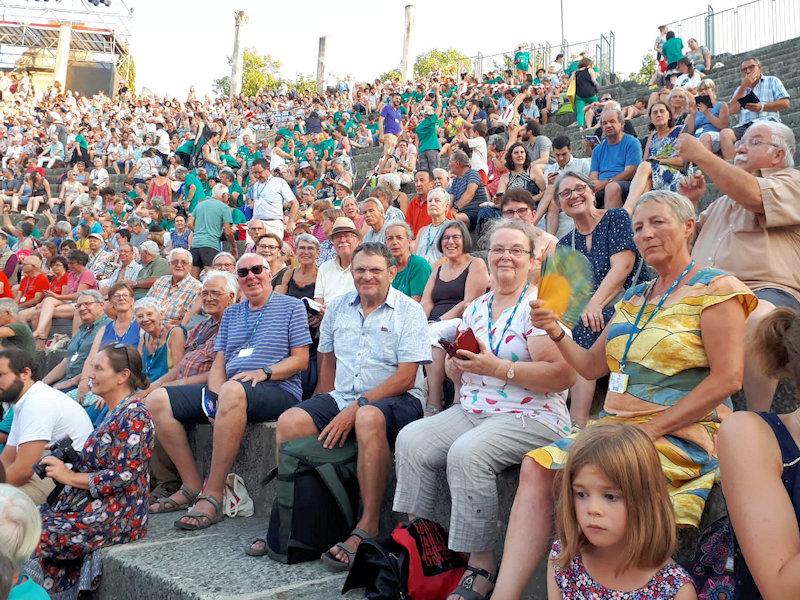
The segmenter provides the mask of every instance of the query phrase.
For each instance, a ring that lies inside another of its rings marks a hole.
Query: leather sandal
[[[185,510],[191,507],[200,493],[188,489],[184,484],[178,489],[187,500],[184,502],[177,502],[168,496],[155,499],[151,504],[149,510],[149,514],[156,514],[174,512]]]
[[[463,600],[489,600],[494,590],[494,586],[485,594],[480,594],[472,589],[477,577],[483,577],[493,585],[496,581],[496,576],[483,569],[467,566],[464,576],[458,586],[449,594],[458,596]]]
[[[320,558],[326,566],[335,571],[350,571],[358,548],[352,548],[343,542],[335,544],[337,548],[344,552],[347,558],[347,562],[338,560],[334,554],[329,550],[322,554]],[[355,536],[362,540],[372,537],[365,531],[356,527],[349,535]]]
[[[214,515],[208,515],[195,510],[190,511],[181,518],[189,518],[195,519],[197,523],[190,523],[179,520],[175,521],[174,525],[179,529],[191,531],[195,531],[205,529],[214,524],[221,522],[224,517],[220,501],[208,495],[200,494],[195,498],[195,504],[202,500],[208,501],[214,509]]]

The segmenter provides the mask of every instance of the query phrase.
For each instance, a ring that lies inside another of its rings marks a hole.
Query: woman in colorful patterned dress
[[[450,599],[482,597],[490,593],[495,577],[498,508],[496,474],[520,462],[520,450],[548,444],[570,432],[570,422],[566,404],[567,388],[575,382],[575,375],[543,331],[531,325],[528,303],[536,298],[536,288],[528,282],[528,274],[533,263],[534,235],[528,224],[515,220],[499,220],[490,238],[489,260],[492,292],[479,296],[465,307],[459,331],[472,330],[481,350],[477,353],[458,349],[456,357],[445,359],[445,370],[455,385],[456,404],[444,411],[406,426],[397,437],[395,458],[398,477],[393,509],[417,517],[432,518],[435,507],[436,471],[446,466],[452,501],[449,547],[456,551],[470,553],[469,569]]]
[[[53,505],[44,504],[40,507],[43,523],[41,540],[36,554],[44,575],[44,586],[53,598],[76,598],[81,589],[93,589],[97,582],[96,560],[83,560],[100,548],[135,541],[146,534],[149,500],[149,464],[154,440],[151,416],[143,403],[132,399],[135,390],[146,388],[149,382],[143,373],[141,357],[135,347],[122,344],[104,346],[91,361],[90,376],[93,391],[103,398],[109,409],[108,415],[87,440],[82,452],[80,462],[71,470],[61,461],[53,457],[42,458],[48,477],[65,486]]]
[[[621,421],[639,426],[655,441],[679,526],[698,526],[708,493],[714,483],[716,467],[716,434],[723,418],[732,412],[729,395],[740,389],[744,364],[745,319],[758,303],[751,291],[737,279],[717,269],[697,267],[691,258],[688,244],[694,233],[695,209],[686,198],[670,191],[653,191],[640,198],[633,211],[634,240],[645,261],[659,273],[655,281],[631,287],[617,306],[615,315],[591,349],[583,349],[564,335],[552,312],[535,302],[530,318],[534,326],[547,332],[566,360],[584,377],[596,379],[610,374],[609,388],[600,420]],[[519,484],[508,527],[503,560],[493,600],[518,599],[551,540],[553,516],[552,488],[556,470],[564,467],[572,438],[565,438],[552,445],[532,451],[523,460]]]

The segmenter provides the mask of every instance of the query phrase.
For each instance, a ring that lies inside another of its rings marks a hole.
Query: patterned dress
[[[154,426],[150,415],[144,404],[137,401],[125,401],[115,408],[87,440],[82,452],[80,464],[74,467],[75,472],[90,473],[90,490],[81,490],[66,486],[53,507],[44,504],[39,506],[44,528],[36,554],[44,575],[43,586],[52,597],[76,597],[77,591],[74,587],[80,576],[84,557],[101,548],[133,541],[145,536],[147,526],[149,499],[149,464],[154,442]],[[82,510],[76,511],[69,509],[88,495],[90,500]]]
[[[665,565],[655,573],[645,586],[632,591],[622,591],[609,589],[596,582],[586,570],[579,553],[572,560],[566,568],[555,567],[555,578],[563,600],[668,600],[675,597],[681,587],[687,584],[691,585],[692,580],[688,573],[680,566],[673,562]],[[561,551],[560,541],[556,540],[552,546],[550,556],[551,560],[557,558]]]
[[[722,271],[711,268],[702,268],[670,295],[660,310],[649,319],[661,297],[650,297],[641,319],[641,328],[630,348],[625,368],[629,381],[625,393],[608,392],[600,420],[617,420],[634,424],[645,422],[676,404],[710,374],[710,369],[701,334],[701,314],[704,309],[734,298],[740,303],[746,317],[756,307],[757,299],[742,282]],[[716,435],[722,420],[733,411],[730,399],[726,400],[696,423],[688,424],[655,441],[679,525],[698,526],[708,494],[714,482],[718,462],[716,456]],[[629,289],[616,307],[617,312],[609,327],[606,348],[608,366],[612,372],[617,372],[634,323],[651,284],[642,284]],[[565,465],[574,435],[533,451],[527,454],[547,469],[562,469]]]
[[[649,157],[668,158],[673,158],[678,156],[676,146],[677,139],[682,131],[682,127],[675,127],[672,131],[663,138],[659,138],[657,134],[653,134],[650,142],[649,151]],[[662,190],[677,191],[677,187],[681,178],[679,170],[667,165],[656,163],[651,163],[652,169],[652,184],[653,190]]]

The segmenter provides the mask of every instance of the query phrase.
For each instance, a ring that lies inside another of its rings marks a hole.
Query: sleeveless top
[[[655,573],[645,586],[635,590],[623,591],[609,589],[594,581],[585,568],[579,553],[572,560],[566,568],[555,566],[555,578],[563,600],[644,600],[655,599],[666,600],[674,598],[683,585],[691,584],[692,580],[689,574],[677,563],[672,562],[665,565]],[[555,559],[561,552],[560,541],[556,540],[551,549],[550,558]]]
[[[596,95],[598,90],[596,85],[592,79],[588,69],[582,69],[575,72],[575,95],[582,98],[590,98]]]
[[[188,249],[189,239],[191,232],[189,229],[186,229],[183,234],[179,234],[176,230],[170,231],[170,236],[173,248],[179,248]]]
[[[433,307],[429,316],[429,320],[438,320],[444,314],[454,307],[464,299],[466,281],[471,264],[471,260],[459,276],[450,281],[444,281],[440,278],[441,266],[437,269],[436,278],[433,289],[432,294]]]
[[[121,342],[135,347],[138,346],[140,335],[140,327],[137,320],[134,318],[126,331],[122,336],[118,335],[114,327],[115,323],[114,321],[107,323],[102,333],[100,348],[109,343],[114,343]]]
[[[142,356],[143,362],[144,374],[150,379],[151,383],[158,379],[168,372],[173,365],[172,357],[168,345],[169,339],[172,332],[176,327],[172,327],[166,335],[163,344],[155,349],[151,355],[145,342],[143,345]]]
[[[759,416],[764,419],[773,430],[781,451],[783,465],[782,482],[792,502],[798,522],[800,522],[800,450],[785,425],[776,413],[768,412],[757,412]],[[760,600],[762,596],[758,589],[746,563],[734,531],[734,575],[735,579],[734,600]]]
[[[535,181],[531,179],[530,175],[526,172],[516,173],[509,171],[508,176],[507,190],[515,189],[518,188],[525,189],[535,196],[541,192],[541,191]]]
[[[296,271],[293,271],[290,279],[288,283],[287,295],[300,299],[304,297],[313,299],[315,296],[315,282],[302,286],[298,285],[294,278]],[[312,343],[309,349],[310,356],[316,354],[319,337],[319,326],[310,329],[310,333],[312,338]]]
[[[172,192],[169,180],[164,183],[165,184],[159,185],[154,182],[149,191],[147,199],[148,208],[150,206],[150,202],[154,196],[158,196],[162,197],[167,207],[171,204],[171,196]]]

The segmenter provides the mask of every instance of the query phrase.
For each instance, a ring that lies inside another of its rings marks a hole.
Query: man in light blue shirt
[[[323,561],[335,570],[346,570],[361,539],[377,535],[380,512],[391,462],[391,447],[403,426],[423,416],[422,365],[431,362],[431,350],[426,315],[419,304],[390,286],[396,272],[390,251],[380,243],[364,243],[354,250],[351,269],[356,290],[337,297],[328,304],[321,326],[318,350],[319,371],[316,395],[297,406],[289,409],[278,419],[278,440],[318,435],[327,449],[342,445],[350,435],[357,439],[359,455],[359,482],[364,513],[349,538],[323,554]]]

